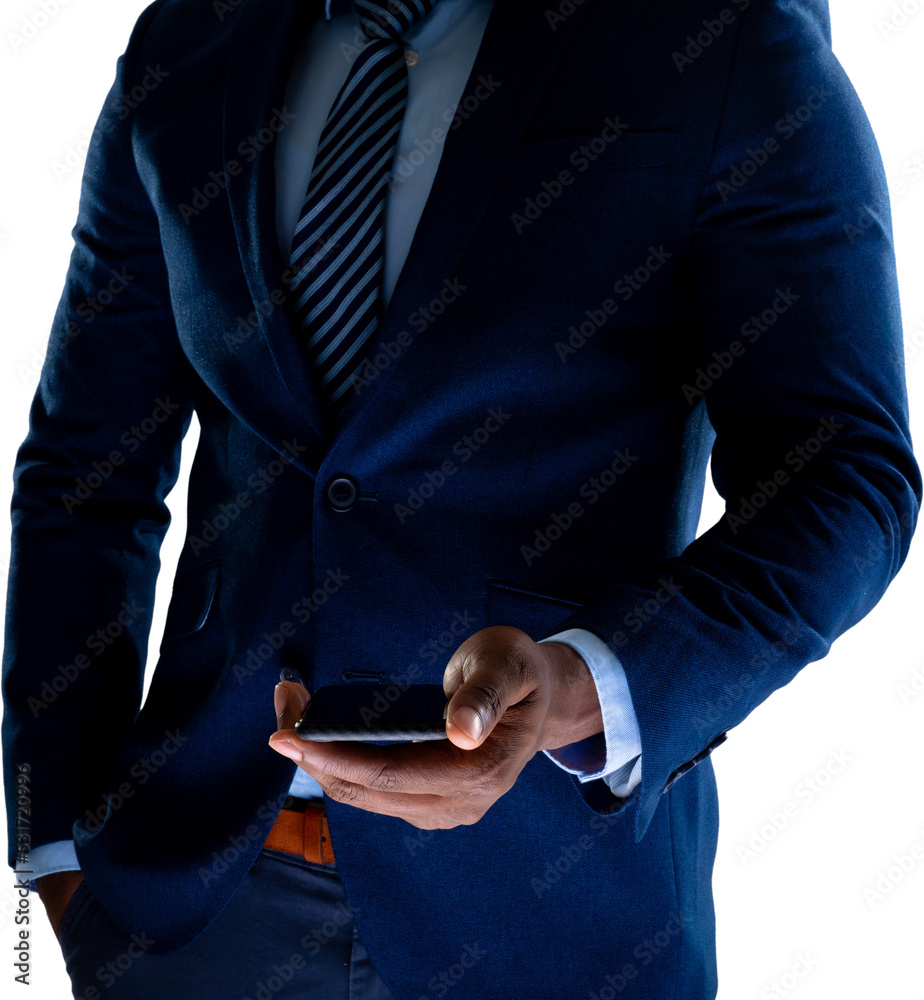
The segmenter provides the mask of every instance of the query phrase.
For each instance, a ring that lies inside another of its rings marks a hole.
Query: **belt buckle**
[[[307,856],[307,850],[309,843],[314,847],[316,838],[317,856],[322,864],[334,864],[334,858],[326,815],[323,802],[312,806],[310,803],[305,813],[305,832],[306,860],[316,860]],[[309,814],[312,810],[316,818],[315,822],[311,823],[311,830],[309,834]]]
[[[289,795],[283,803],[283,809],[303,813],[303,846],[302,853],[305,860],[311,863],[333,864],[335,860],[332,850],[329,831],[323,801],[295,798]]]

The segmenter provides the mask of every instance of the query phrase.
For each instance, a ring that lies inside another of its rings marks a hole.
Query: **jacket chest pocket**
[[[608,138],[600,134],[562,137],[545,140],[535,140],[522,144],[515,153],[505,172],[506,177],[529,177],[544,178],[551,184],[560,183],[566,186],[579,181],[582,175],[603,170],[625,170],[669,166],[673,161],[679,133],[671,130],[613,132]]]

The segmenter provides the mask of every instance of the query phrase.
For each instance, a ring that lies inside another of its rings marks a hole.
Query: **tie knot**
[[[437,0],[353,0],[366,37],[398,41],[402,35],[421,19],[434,7]]]

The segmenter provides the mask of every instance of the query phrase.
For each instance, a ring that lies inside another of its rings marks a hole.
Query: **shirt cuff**
[[[565,771],[575,775],[583,782],[602,778],[617,797],[627,797],[641,780],[641,745],[639,728],[623,666],[614,652],[598,636],[586,629],[572,628],[545,638],[539,642],[562,642],[578,652],[586,662],[595,683],[604,723],[603,733],[553,750],[542,750],[546,755]]]
[[[81,870],[77,858],[73,840],[64,840],[33,847],[28,857],[28,868],[32,871],[29,887],[32,891],[36,891],[35,880],[45,875],[68,870]]]

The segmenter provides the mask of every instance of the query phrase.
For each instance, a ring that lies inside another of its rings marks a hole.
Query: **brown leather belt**
[[[335,864],[323,800],[294,799],[290,797],[286,799],[280,812],[264,844],[265,848],[299,856],[310,862],[324,864]]]

